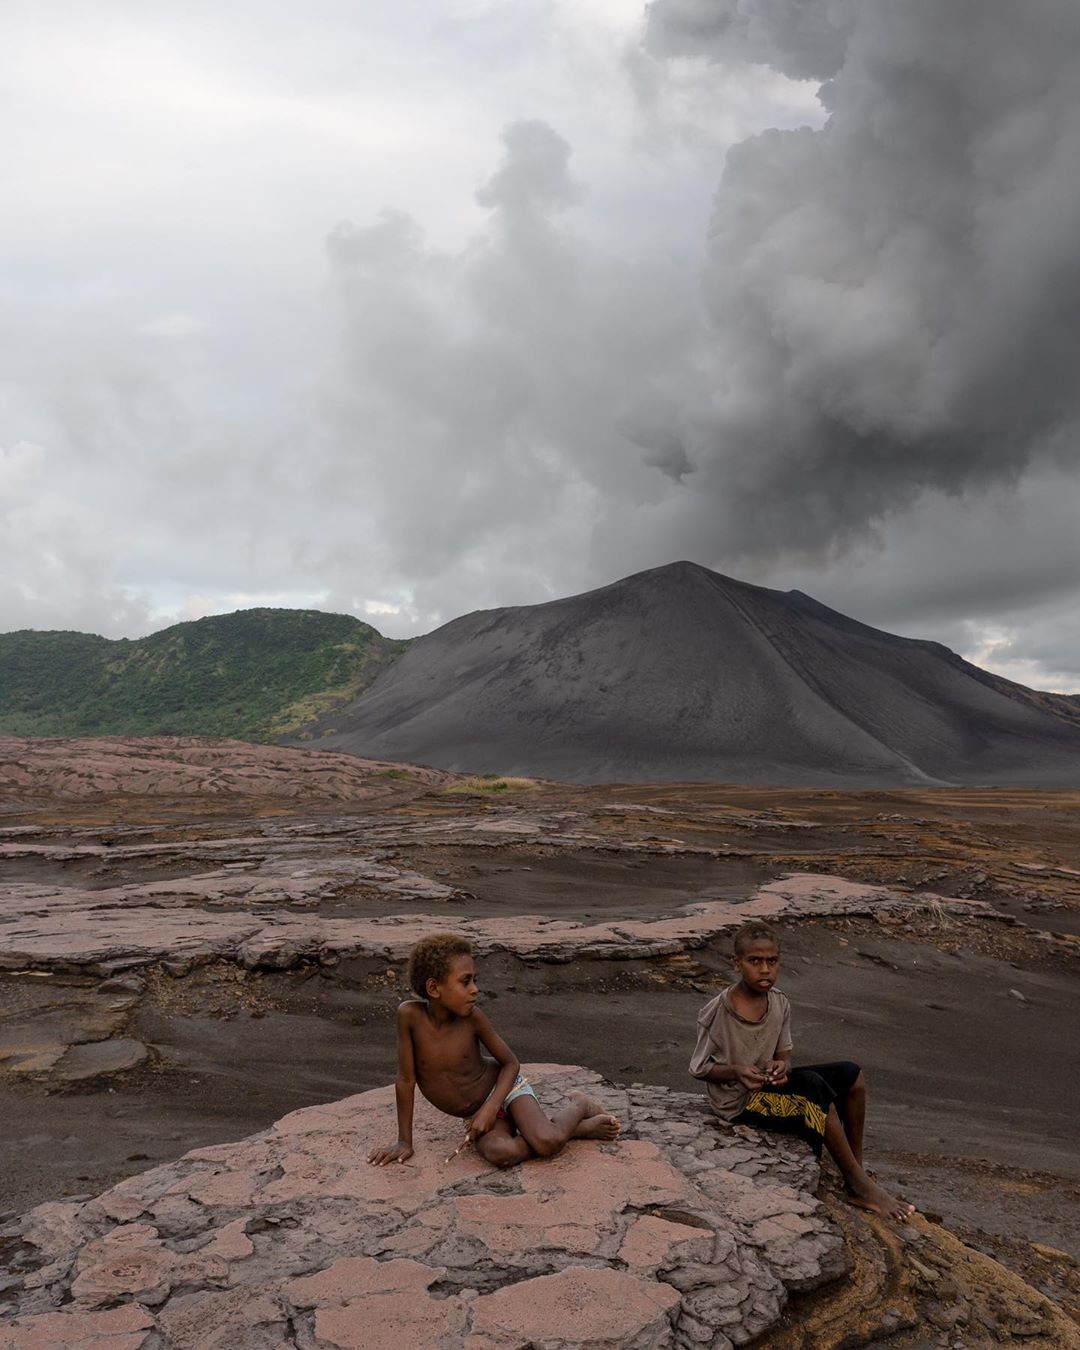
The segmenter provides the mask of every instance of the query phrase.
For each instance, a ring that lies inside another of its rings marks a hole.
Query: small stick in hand
[[[448,1164],[456,1158],[472,1141],[471,1132],[467,1131],[463,1140],[456,1149],[445,1158],[444,1164]]]

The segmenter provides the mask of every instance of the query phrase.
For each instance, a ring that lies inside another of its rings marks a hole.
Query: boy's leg
[[[746,1108],[735,1122],[799,1135],[819,1153],[823,1143],[834,1159],[843,1177],[852,1203],[897,1221],[905,1221],[914,1211],[914,1207],[893,1197],[869,1178],[854,1154],[835,1102],[836,1093],[816,1067],[793,1068],[785,1086],[751,1094]],[[858,1065],[840,1064],[824,1068],[846,1068],[849,1081],[852,1069],[858,1077]]]
[[[475,1147],[478,1154],[493,1165],[501,1167],[510,1167],[535,1156],[526,1139],[520,1134],[514,1135],[505,1116],[499,1116],[490,1131],[475,1140]]]
[[[866,1108],[865,1080],[859,1065],[849,1060],[800,1067],[799,1072],[815,1073],[822,1078],[833,1095],[838,1112],[853,1155],[859,1164],[863,1166],[863,1142]]]
[[[824,1143],[842,1174],[852,1204],[898,1222],[904,1222],[915,1213],[915,1206],[892,1196],[868,1176],[862,1166],[856,1159],[835,1106],[830,1106],[826,1122]]]
[[[861,1167],[863,1164],[863,1142],[866,1108],[866,1092],[864,1075],[860,1071],[851,1088],[846,1102],[845,1121],[845,1129],[853,1155]]]
[[[568,1104],[549,1119],[534,1096],[525,1094],[515,1098],[508,1108],[521,1137],[535,1156],[551,1157],[558,1153],[570,1138],[614,1139],[619,1131],[619,1124],[615,1117],[604,1112],[602,1107],[583,1093],[575,1090],[569,1094]]]

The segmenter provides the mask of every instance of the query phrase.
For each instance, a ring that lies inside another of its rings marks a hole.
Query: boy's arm
[[[494,1088],[474,1118],[469,1133],[474,1137],[484,1134],[492,1128],[504,1099],[513,1087],[520,1070],[520,1063],[509,1047],[495,1031],[486,1015],[474,1009],[471,1015],[478,1039],[500,1066],[499,1072]]]
[[[695,1076],[716,1084],[729,1084],[737,1081],[752,1092],[766,1083],[766,1074],[754,1065],[724,1065],[712,1063]]]
[[[785,1000],[781,1026],[773,1056],[764,1066],[767,1081],[770,1086],[782,1086],[786,1083],[790,1072],[793,1049],[790,1022],[790,1004]]]
[[[398,1071],[395,1083],[395,1093],[398,1129],[398,1139],[392,1147],[373,1150],[368,1159],[370,1163],[381,1165],[394,1161],[403,1163],[413,1155],[412,1134],[415,1087],[415,1062],[411,1028],[414,1005],[408,1002],[399,1005],[397,1016]]]

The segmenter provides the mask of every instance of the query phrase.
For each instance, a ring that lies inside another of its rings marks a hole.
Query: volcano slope
[[[114,1182],[140,1194],[146,1168],[174,1167],[180,1155],[268,1129],[284,1113],[379,1089],[379,1109],[349,1147],[360,1151],[392,1128],[393,1010],[404,994],[404,954],[418,933],[447,928],[469,932],[481,953],[481,979],[493,1021],[523,1060],[579,1064],[656,1111],[661,1092],[696,1092],[686,1073],[697,1010],[726,979],[731,928],[748,914],[767,915],[783,932],[785,988],[795,1004],[797,1055],[802,1062],[851,1056],[864,1062],[872,1087],[870,1154],[882,1179],[934,1216],[934,1248],[990,1251],[1065,1311],[1080,1306],[1080,1175],[1074,1141],[1080,1101],[1080,845],[1075,828],[1078,793],[1006,789],[807,792],[678,784],[611,788],[479,781],[337,755],[198,741],[132,741],[0,744],[0,1187],[0,1262],[22,1260],[2,1232],[26,1234],[17,1214],[42,1201],[77,1207]],[[851,1257],[871,1282],[793,1310],[792,1346],[836,1345],[864,1313],[910,1307],[891,1282],[904,1254],[833,1205]],[[802,1338],[800,1317],[839,1316],[833,1339]],[[18,1267],[18,1314],[35,1315],[34,1269]],[[240,1209],[230,1222],[280,1225],[291,1215]],[[934,1315],[973,1318],[954,1292]],[[187,1270],[153,1242],[149,1260]],[[55,1267],[48,1287],[62,1300],[66,1285]],[[1019,1319],[1017,1335],[1036,1336],[1037,1321]],[[981,1344],[965,1331],[942,1343]]]
[[[379,758],[408,760],[460,771],[539,775],[581,782],[683,780],[755,782],[782,785],[897,785],[939,782],[1080,785],[1080,730],[1073,700],[1039,694],[974,668],[939,644],[896,637],[846,618],[796,591],[785,594],[732,580],[693,564],[677,562],[586,594],[541,605],[474,612],[419,640],[359,698],[304,733],[320,745]]]

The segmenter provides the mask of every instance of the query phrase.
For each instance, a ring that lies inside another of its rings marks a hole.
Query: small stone
[[[886,1310],[881,1319],[880,1330],[887,1335],[891,1335],[901,1329],[906,1329],[916,1324],[913,1320],[905,1316],[901,1309],[893,1307]]]
[[[1070,1266],[1077,1266],[1077,1260],[1068,1253],[1053,1247],[1032,1241],[1031,1246],[1034,1252],[1044,1259]]]
[[[147,1048],[142,1042],[124,1037],[111,1040],[79,1044],[70,1047],[59,1059],[53,1071],[56,1077],[72,1081],[85,1080],[99,1075],[116,1073],[132,1069],[142,1063],[147,1057]]]
[[[142,977],[134,975],[124,975],[110,978],[102,982],[97,988],[97,992],[107,994],[132,994],[141,995],[146,990],[146,982]]]

